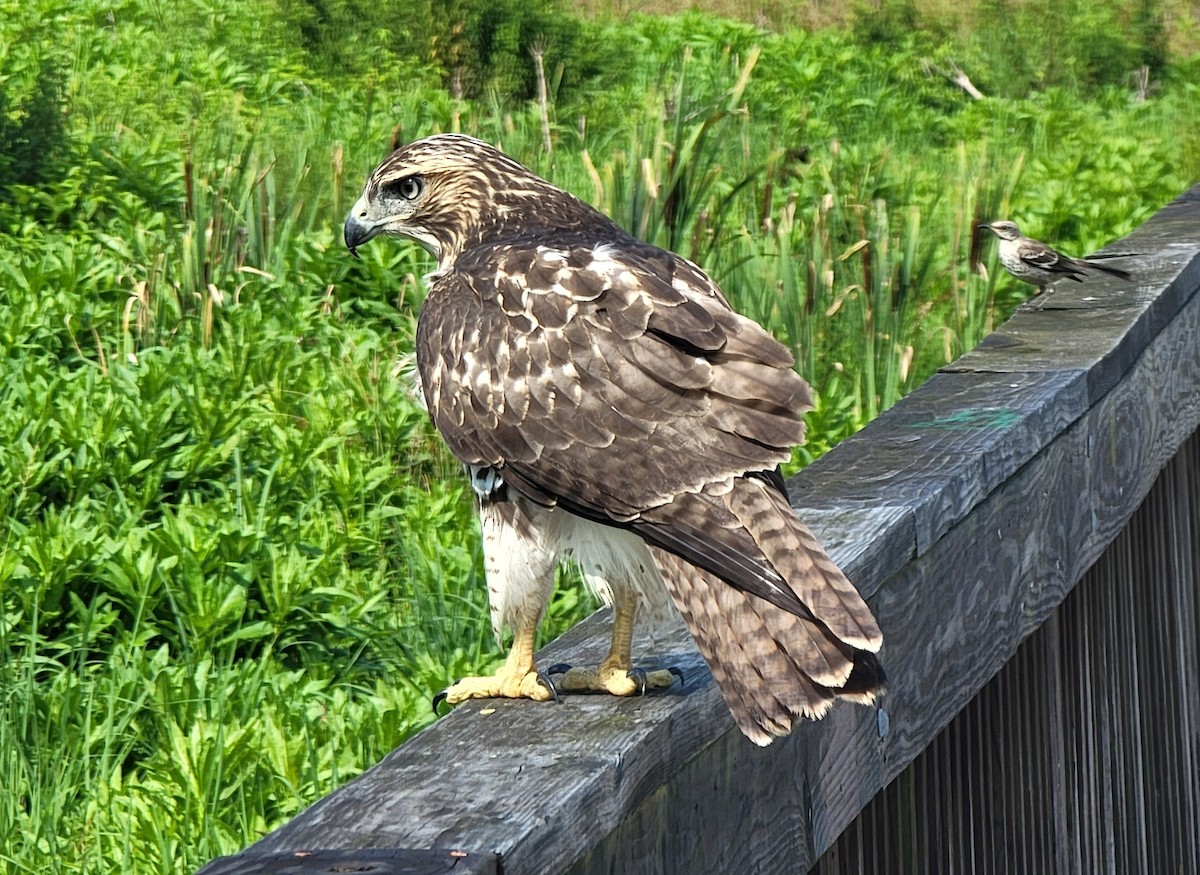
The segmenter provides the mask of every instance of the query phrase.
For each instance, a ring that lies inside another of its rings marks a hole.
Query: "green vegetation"
[[[358,0],[109,0],[0,1],[0,471],[0,860],[10,872],[185,872],[244,845],[373,762],[429,719],[429,692],[500,657],[490,636],[471,508],[457,468],[409,397],[402,371],[429,261],[415,246],[370,245],[356,262],[340,247],[340,223],[360,184],[392,140],[455,128],[491,140],[644,237],[702,262],[739,305],[796,348],[800,368],[820,395],[801,462],[824,451],[980,339],[1027,293],[995,270],[973,270],[972,225],[1002,215],[1074,252],[1086,252],[1129,230],[1191,182],[1200,166],[1195,64],[1166,54],[1152,4],[1130,18],[1117,4],[1092,5],[1068,52],[1038,44],[1013,55],[1032,4],[983,3],[997,28],[965,34],[904,12],[862,13],[850,29],[771,33],[697,12],[674,18],[578,19],[559,7],[533,15],[522,2],[371,4]],[[961,63],[990,98],[975,102],[921,63]],[[583,616],[592,602],[570,587],[552,605],[548,635]],[[530,44],[544,48],[551,150],[546,151]],[[1145,63],[1158,86],[1139,102],[1128,74]]]

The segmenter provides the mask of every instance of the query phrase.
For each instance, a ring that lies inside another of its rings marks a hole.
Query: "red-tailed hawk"
[[[1055,280],[1066,277],[1077,282],[1083,282],[1083,277],[1089,269],[1100,271],[1128,281],[1132,276],[1126,271],[1084,259],[1076,259],[1059,252],[1047,244],[1022,235],[1017,225],[1010,221],[997,221],[982,226],[996,234],[999,240],[998,258],[1001,264],[1009,273],[1018,279],[1038,287],[1039,293],[1044,292],[1047,285]]]
[[[802,413],[811,407],[809,386],[792,370],[792,354],[754,322],[734,312],[713,282],[691,261],[636,240],[599,212],[482,142],[462,135],[439,135],[400,147],[373,172],[345,224],[345,242],[352,251],[378,235],[406,237],[421,243],[437,260],[417,326],[416,355],[423,397],[438,431],[467,468],[479,502],[493,627],[513,629],[514,642],[505,666],[495,676],[466,678],[443,691],[448,702],[490,697],[552,698],[553,692],[534,664],[535,633],[549,599],[557,563],[570,557],[614,612],[611,653],[596,669],[569,669],[559,688],[628,695],[672,682],[669,672],[641,672],[631,667],[630,644],[635,614],[672,602],[682,615],[743,733],[760,745],[789,732],[798,716],[820,718],[838,696],[869,704],[885,682],[876,656],[882,635],[867,605],[792,511],[777,467],[803,438]]]

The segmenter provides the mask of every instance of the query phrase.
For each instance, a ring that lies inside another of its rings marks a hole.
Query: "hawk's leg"
[[[540,617],[535,617],[531,623],[515,630],[513,644],[505,663],[495,675],[463,678],[438,695],[451,705],[473,698],[526,698],[542,701],[557,698],[554,689],[536,669],[534,654],[536,633]]]
[[[669,687],[679,670],[664,670],[646,671],[632,667],[631,650],[633,627],[638,604],[637,595],[631,590],[614,588],[612,637],[609,654],[595,670],[558,665],[551,668],[550,673],[566,670],[558,684],[559,689],[565,692],[604,692],[619,696],[639,695],[649,690]]]
[[[537,669],[535,661],[536,633],[553,588],[557,551],[546,533],[548,528],[544,514],[520,501],[506,500],[504,487],[497,480],[489,481],[492,493],[481,496],[480,506],[485,568],[493,626],[497,633],[506,626],[513,629],[513,642],[505,663],[494,675],[463,678],[438,695],[452,705],[473,698],[525,698],[544,701],[558,697],[552,685]]]

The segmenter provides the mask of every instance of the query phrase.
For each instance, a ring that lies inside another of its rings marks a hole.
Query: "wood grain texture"
[[[1072,875],[1095,872],[1192,872],[1200,861],[1196,801],[1200,796],[1200,735],[1194,731],[1196,685],[1181,679],[1194,675],[1197,631],[1193,606],[1198,584],[1194,557],[1200,554],[1200,517],[1195,513],[1200,476],[1200,436],[1197,432],[1179,450],[1120,533],[1046,621],[1022,643],[1000,671],[896,779],[871,802],[813,868],[816,875],[865,875],[876,872],[970,872],[986,875],[1032,872]],[[857,850],[870,847],[874,859],[866,866]]]
[[[885,584],[873,604],[886,637],[882,656],[893,685],[884,706],[889,711],[892,730],[882,752],[889,781],[1009,658],[1023,638],[1039,626],[1125,525],[1165,465],[1200,423],[1200,298],[1193,298],[1183,312],[1152,342],[1118,386],[933,547]],[[813,842],[821,848],[848,823],[843,806],[827,806],[828,821],[816,818]],[[856,780],[852,774],[825,784],[829,787]]]
[[[634,700],[568,695],[561,704],[482,702],[464,704],[370,770],[258,843],[252,853],[282,853],[311,848],[466,848],[499,855],[504,873],[805,871],[873,795],[911,761],[1038,627],[1123,527],[1168,460],[1200,423],[1200,265],[1194,241],[1200,221],[1200,187],[1125,240],[1159,248],[1160,268],[1162,304],[1140,280],[1135,297],[1081,309],[1065,298],[1022,321],[1041,326],[1036,356],[1028,333],[994,343],[964,369],[942,373],[791,482],[793,503],[868,598],[885,633],[883,659],[892,687],[879,709],[839,706],[822,723],[808,724],[764,751],[741,739],[699,655],[680,627],[662,632],[645,666],[682,666],[687,686]],[[607,645],[607,621],[595,616],[551,645],[540,660],[599,661]],[[1065,357],[1056,365],[1048,352],[1059,332]],[[1072,344],[1085,336],[1100,347],[1089,352]]]
[[[283,851],[301,847],[468,847],[501,852],[506,872],[558,872],[586,847],[600,841],[638,800],[662,784],[676,764],[694,756],[716,736],[735,731],[725,704],[682,625],[662,633],[652,661],[634,659],[642,668],[677,666],[683,670],[687,685],[650,696],[618,700],[608,696],[564,695],[561,704],[495,701],[468,702],[390,754],[381,763],[258,843],[263,850]],[[545,649],[539,658],[544,666],[564,659],[580,664],[598,664],[607,647],[608,616],[596,616],[577,627]]]
[[[1081,370],[1027,374],[939,373],[861,432],[843,442],[788,484],[800,517],[807,518],[808,509],[904,507],[913,514],[915,556],[922,554],[980,501],[1040,451],[1086,410],[1085,374]]]

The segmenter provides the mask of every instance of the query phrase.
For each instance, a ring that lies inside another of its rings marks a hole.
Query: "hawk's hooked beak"
[[[344,227],[344,242],[352,256],[358,257],[357,248],[370,240],[376,233],[375,227],[359,220],[353,210],[346,220]]]

